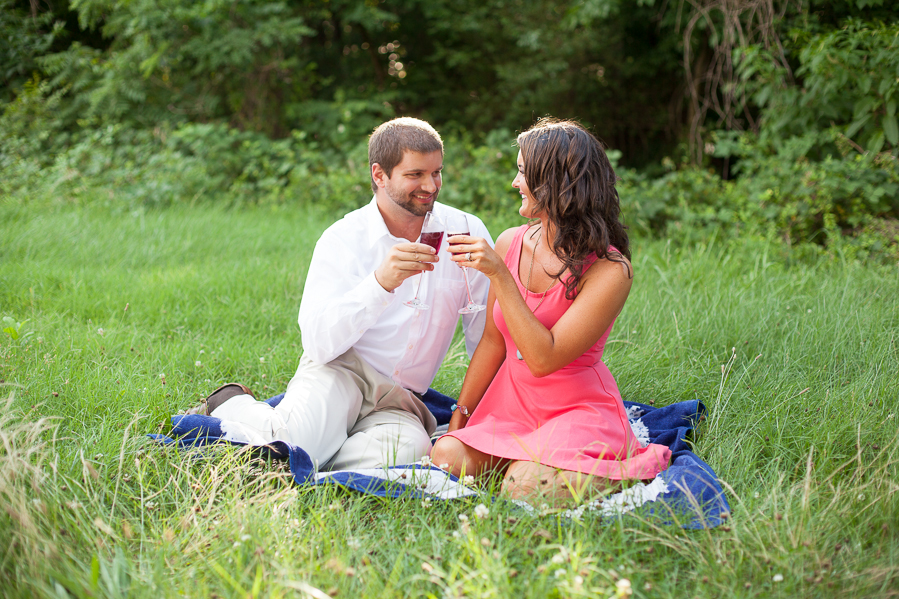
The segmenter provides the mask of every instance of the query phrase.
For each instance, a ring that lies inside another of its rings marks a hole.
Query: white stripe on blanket
[[[434,468],[395,466],[388,468],[377,468],[322,472],[315,475],[315,480],[319,481],[342,474],[365,476],[403,485],[433,496],[440,499],[453,499],[477,494],[477,492],[452,479],[447,472]]]

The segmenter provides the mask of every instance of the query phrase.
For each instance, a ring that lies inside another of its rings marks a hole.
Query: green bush
[[[136,130],[119,125],[101,127],[82,135],[76,143],[54,155],[41,154],[33,144],[9,147],[0,153],[5,193],[22,201],[77,202],[89,191],[90,198],[102,198],[110,204],[130,208],[139,206],[160,207],[182,202],[211,201],[233,204],[288,203],[311,204],[339,212],[355,208],[370,199],[366,136],[359,135],[341,147],[332,140],[320,141],[306,131],[295,131],[285,139],[273,140],[262,134],[234,129],[222,124],[187,124],[172,129]],[[476,145],[470,140],[447,140],[447,182],[442,200],[476,211],[494,211],[507,208],[518,197],[509,186],[514,175],[517,150],[511,146],[515,136],[504,130],[490,135],[486,145]]]
[[[221,123],[186,123],[171,129],[136,130],[119,124],[86,130],[70,147],[54,153],[52,139],[27,132],[28,116],[51,121],[50,101],[29,103],[26,93],[3,116],[8,144],[0,152],[2,189],[12,201],[57,203],[99,201],[125,209],[167,206],[180,203],[213,202],[234,205],[261,204],[310,204],[338,215],[361,205],[371,197],[365,136],[358,134],[342,143],[335,138],[296,131],[276,141],[260,133],[238,130]],[[663,175],[652,177],[643,172],[619,169],[623,220],[637,233],[687,243],[716,236],[746,235],[779,240],[811,251],[846,252],[853,256],[899,256],[899,165],[892,154],[859,153],[838,129],[790,137],[777,143],[760,136],[718,134],[713,152],[736,160],[737,180],[724,180],[711,170],[665,161]],[[517,155],[513,132],[498,128],[480,142],[465,134],[447,138],[443,201],[509,225],[517,223],[518,194],[511,186]],[[843,152],[815,160],[808,156],[827,146]],[[359,126],[357,117],[345,110],[343,116],[349,124],[338,135]],[[33,96],[40,94],[40,83],[33,83]]]
[[[779,238],[790,245],[813,244],[826,249],[844,251],[863,257],[873,254],[899,258],[899,240],[896,226],[899,221],[899,161],[889,153],[857,153],[838,130],[828,132],[790,138],[775,146],[761,143],[758,137],[744,134],[737,142],[739,150],[727,149],[728,155],[740,157],[738,179],[726,181],[710,170],[687,166],[653,179],[632,171],[623,171],[620,189],[623,214],[631,226],[645,234],[669,236],[673,238],[707,236],[717,232],[727,235],[749,234],[767,238]],[[821,147],[826,143],[843,148],[844,154],[811,161],[806,155],[814,147]]]
[[[800,65],[796,71],[797,82],[792,82],[785,70],[774,68],[770,53],[758,47],[747,47],[738,54],[739,69],[747,92],[761,111],[761,136],[765,141],[782,142],[793,137],[804,137],[811,133],[826,131],[834,127],[850,140],[856,138],[855,148],[876,154],[884,150],[899,154],[899,128],[896,111],[899,100],[899,23],[866,22],[858,19],[849,19],[838,29],[810,36],[808,31],[794,31]],[[822,149],[826,154],[828,138],[822,137],[817,140],[824,143]]]

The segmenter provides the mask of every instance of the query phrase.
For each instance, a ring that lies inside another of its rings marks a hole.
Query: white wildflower
[[[474,476],[470,475],[466,475],[462,477],[462,484],[466,486],[470,486],[474,484]]]
[[[782,582],[784,579],[783,575],[778,573],[779,574],[775,574],[772,579],[774,583],[775,582]]]
[[[105,330],[102,328],[98,328],[97,333],[102,336],[105,334]]]
[[[202,362],[198,360],[196,361],[195,362],[195,367],[200,368],[198,367],[202,367]]]
[[[265,357],[260,357],[259,359],[261,363],[265,363]]]
[[[479,504],[475,507],[474,512],[475,516],[481,519],[486,518],[489,514],[489,509],[483,504]]]
[[[350,549],[355,550],[356,550],[360,549],[361,545],[360,541],[357,539],[353,538],[349,538],[348,540],[347,538],[347,545]]]
[[[468,534],[470,527],[469,520],[468,516],[464,514],[460,514],[458,517],[460,521],[460,528],[463,533]]]
[[[616,597],[620,597],[619,598],[632,595],[633,591],[632,589],[630,579],[623,578],[618,580],[616,584]]]
[[[240,540],[244,542],[248,541],[252,539],[252,536],[247,534],[245,534],[240,537]]]
[[[420,459],[419,463],[421,467],[425,468],[429,468],[432,464],[429,456],[425,455]]]
[[[560,578],[565,575],[565,570],[563,569],[557,569],[556,571],[555,569],[554,575],[556,578]]]

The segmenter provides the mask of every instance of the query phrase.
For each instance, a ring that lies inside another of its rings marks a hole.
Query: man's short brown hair
[[[368,150],[370,171],[373,164],[378,163],[387,176],[391,178],[393,169],[402,161],[405,152],[409,151],[422,154],[427,154],[440,151],[443,156],[443,143],[439,134],[433,127],[423,120],[409,117],[400,117],[384,123],[378,126],[370,136]],[[372,179],[372,190],[377,192],[377,186]]]

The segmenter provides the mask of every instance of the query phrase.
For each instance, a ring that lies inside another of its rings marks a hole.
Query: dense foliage
[[[0,28],[10,43],[0,49],[0,170],[0,192],[19,200],[78,201],[86,189],[97,189],[114,205],[157,205],[206,200],[238,204],[306,202],[341,211],[367,199],[365,137],[375,124],[400,113],[426,117],[446,135],[448,178],[444,199],[472,209],[499,213],[515,204],[508,185],[514,170],[514,134],[544,114],[581,119],[608,143],[621,167],[621,194],[631,225],[654,235],[748,232],[831,248],[837,245],[888,255],[897,251],[899,124],[899,8],[884,0],[699,0],[684,5],[657,0],[479,1],[300,0],[184,3],[167,0],[74,0],[37,4],[0,0]]]

